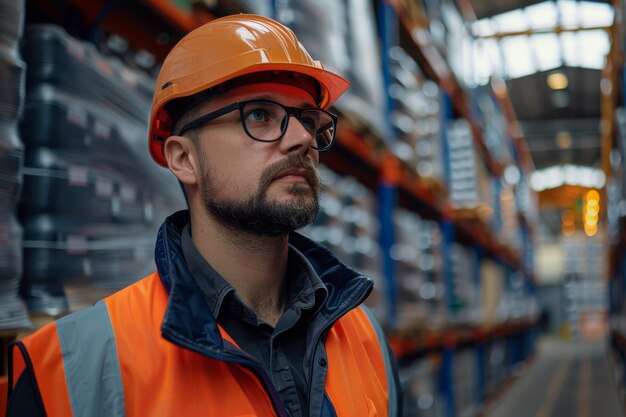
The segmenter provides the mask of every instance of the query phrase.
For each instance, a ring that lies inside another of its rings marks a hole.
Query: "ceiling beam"
[[[544,34],[557,34],[574,32],[598,30],[604,30],[608,32],[612,29],[612,26],[601,26],[585,27],[567,28],[559,25],[550,29],[531,29],[520,31],[499,32],[491,35],[486,35],[476,36],[477,39],[498,39],[498,40],[509,37],[520,36],[528,36]]]
[[[600,118],[578,118],[576,119],[565,119],[535,120],[522,120],[519,122],[526,138],[552,136],[560,132],[567,131],[573,137],[595,134],[599,137],[600,129]]]

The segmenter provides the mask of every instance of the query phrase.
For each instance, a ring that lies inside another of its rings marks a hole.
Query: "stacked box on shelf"
[[[623,167],[617,168],[616,166],[612,166],[612,172],[606,182],[607,207],[606,210],[607,214],[606,217],[608,237],[611,244],[618,244],[620,240],[620,226],[621,222],[620,220],[626,213],[626,204],[622,204],[622,197],[624,180],[623,179],[623,174],[618,171],[618,169],[623,169]],[[620,161],[618,164],[622,165]]]
[[[443,174],[442,168],[443,164],[441,146],[441,119],[440,90],[438,85],[431,80],[426,79],[416,62],[400,47],[394,47],[388,52],[391,63],[392,82],[389,88],[389,94],[393,101],[392,124],[399,141],[392,145],[392,149],[399,158],[413,168],[421,178],[432,178],[442,182]]]
[[[483,160],[476,150],[469,122],[464,119],[456,119],[449,124],[447,133],[449,174],[448,181],[449,200],[455,208],[464,209],[473,209],[491,207],[492,195],[492,189],[491,178]]]
[[[402,388],[403,396],[403,416],[408,417],[439,417],[443,416],[443,411],[442,398],[440,392],[440,374],[441,364],[440,355],[431,354],[417,360],[410,364],[401,367],[399,371],[399,376]]]
[[[618,145],[611,153],[611,172],[607,179],[606,187],[607,193],[607,230],[611,243],[616,244],[620,243],[621,233],[621,229],[624,225],[623,219],[626,215],[626,170],[624,167],[626,159],[626,109],[620,107],[615,112],[618,136]]]
[[[564,251],[564,271],[567,275],[576,276],[578,281],[595,282],[604,283],[605,272],[605,260],[604,255],[606,250],[604,242],[596,240],[588,239],[580,234],[577,239],[573,239],[563,240],[562,244]]]
[[[522,172],[520,181],[515,185],[515,200],[518,213],[522,214],[525,218],[528,225],[538,225],[539,223],[537,194],[531,188],[529,184],[529,177],[527,173]],[[526,233],[526,238],[522,240],[522,264],[526,271],[534,271],[534,245],[528,233]]]
[[[494,213],[492,226],[501,242],[518,251],[522,251],[522,243],[518,212],[515,202],[515,181],[520,178],[509,178],[518,176],[519,170],[514,164],[514,158],[511,152],[512,147],[507,128],[507,122],[496,100],[492,94],[490,86],[475,88],[473,96],[477,112],[481,123],[484,142],[491,156],[502,165],[508,167],[504,178],[499,180],[498,187],[494,187],[497,192],[493,195],[496,200],[495,207],[500,213]],[[494,223],[499,220],[498,224]]]
[[[402,329],[437,327],[444,323],[445,317],[445,306],[443,301],[444,291],[441,276],[441,258],[440,253],[441,233],[437,222],[423,220],[417,214],[401,209],[396,209],[394,216],[395,235],[396,241],[391,249],[391,256],[395,263],[395,280],[397,296],[397,305],[398,317],[397,326]]]
[[[88,305],[104,295],[123,287],[154,269],[152,252],[157,228],[167,214],[184,205],[178,185],[170,173],[152,162],[146,148],[147,122],[151,100],[153,81],[116,60],[105,58],[92,46],[71,38],[60,28],[49,25],[27,27],[23,51],[28,64],[26,104],[21,129],[26,148],[24,171],[24,190],[20,206],[20,214],[24,229],[24,277],[22,291],[31,310],[48,314],[59,314]],[[67,293],[75,295],[68,299]]]
[[[451,261],[450,273],[452,274],[451,287],[445,290],[449,292],[448,299],[448,320],[455,323],[472,324],[476,322],[480,314],[481,305],[479,303],[477,283],[475,281],[473,275],[475,260],[471,248],[455,242],[452,244],[450,257]]]
[[[387,306],[385,300],[385,284],[381,281],[380,248],[378,239],[379,227],[379,221],[376,215],[376,195],[351,177],[341,177],[321,164],[320,169],[324,187],[320,199],[320,211],[314,222],[301,230],[303,234],[331,249],[338,257],[342,261],[352,268],[373,279],[375,283],[374,290],[366,302],[382,321],[386,318]]]
[[[489,151],[491,156],[502,164],[511,164],[513,160],[507,126],[507,122],[501,110],[491,92],[491,87],[488,85],[477,88],[474,92],[475,101],[480,120],[484,142]]]
[[[538,202],[536,193],[530,187],[528,175],[522,172],[521,178],[516,187],[515,193],[516,197],[516,204],[518,211],[525,216],[527,221],[531,224],[538,224]]]
[[[515,189],[513,185],[506,183],[506,181],[502,180],[502,186],[500,187],[499,204],[499,215],[501,223],[500,230],[497,230],[497,235],[500,241],[512,249],[518,251],[522,251],[522,241],[521,234],[518,211],[515,202]]]
[[[509,311],[509,318],[512,320],[523,320],[532,319],[538,317],[539,311],[539,307],[537,299],[528,290],[527,280],[520,271],[512,271],[508,278],[508,286],[507,303]]]
[[[481,290],[479,320],[484,328],[489,329],[507,320],[507,306],[503,299],[505,291],[505,273],[504,268],[492,259],[484,259],[481,263],[480,269],[481,281]]]
[[[16,217],[19,195],[22,184],[23,144],[18,133],[18,120],[21,116],[24,97],[25,64],[20,56],[18,46],[23,27],[24,1],[0,0],[0,7],[0,329],[13,329],[29,327],[30,323],[25,306],[19,295],[19,286],[22,273],[22,259],[21,255],[22,229]]]
[[[604,280],[605,272],[605,252],[604,244],[595,240],[589,239],[580,235],[581,241],[568,240],[561,243],[564,249],[565,297],[565,307],[571,329],[575,336],[579,334],[581,322],[585,313],[603,311],[608,307],[606,284]]]
[[[322,62],[325,67],[341,75],[350,81],[351,87],[334,106],[347,116],[363,124],[383,138],[390,138],[385,118],[384,85],[381,70],[381,59],[373,3],[367,0],[322,0],[313,2],[306,0],[275,0],[277,19],[292,29],[311,55]]]
[[[482,315],[481,322],[484,327],[489,328],[510,321],[528,320],[538,317],[539,307],[537,299],[529,290],[528,283],[523,273],[511,269],[491,260],[483,260],[481,267],[481,297]]]

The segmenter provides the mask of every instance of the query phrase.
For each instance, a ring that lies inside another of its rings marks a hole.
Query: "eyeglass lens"
[[[287,110],[278,104],[272,102],[261,101],[257,102],[248,102],[242,109],[242,119],[248,134],[255,139],[263,141],[274,141],[281,137],[285,132],[289,118]],[[327,113],[321,110],[312,108],[300,111],[298,119],[302,125],[310,134],[316,138],[316,143],[315,148],[320,149],[325,149],[330,145],[334,137],[335,123],[331,116]]]

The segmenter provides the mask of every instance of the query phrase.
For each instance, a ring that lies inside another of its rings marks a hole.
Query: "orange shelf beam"
[[[180,30],[187,32],[191,31],[199,25],[191,13],[186,12],[167,0],[140,0],[145,4],[161,15],[165,19]]]
[[[538,325],[538,321],[527,319],[497,325],[493,327],[485,327],[481,325],[476,325],[461,327],[449,327],[438,329],[414,329],[414,331],[407,330],[405,334],[395,333],[392,332],[388,337],[389,343],[397,358],[401,359],[408,356],[441,350],[445,347],[454,348],[464,345],[480,343],[493,338],[500,338],[524,332],[529,330]],[[621,340],[626,341],[623,337]]]

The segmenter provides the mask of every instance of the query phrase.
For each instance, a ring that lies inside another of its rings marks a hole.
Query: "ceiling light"
[[[565,165],[563,166],[554,166],[535,171],[531,174],[529,179],[531,188],[536,192],[540,192],[549,189],[557,188],[563,185],[571,185],[599,189],[604,187],[606,183],[606,176],[602,170],[590,167],[571,165]]]
[[[572,144],[572,138],[569,132],[565,131],[561,131],[556,134],[555,139],[557,146],[561,149],[567,149],[571,148]]]
[[[504,172],[504,178],[506,182],[510,185],[515,185],[519,182],[521,178],[521,174],[519,170],[516,166],[512,165],[508,165],[510,166],[507,166]]]
[[[564,89],[568,87],[568,80],[567,76],[563,73],[559,72],[548,74],[547,79],[547,84],[551,89],[556,90],[560,90]]]

